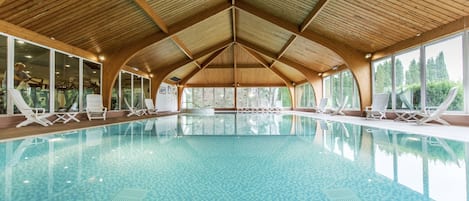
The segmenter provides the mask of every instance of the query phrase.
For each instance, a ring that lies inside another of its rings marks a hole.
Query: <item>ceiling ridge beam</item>
[[[204,61],[200,68],[196,68],[183,79],[182,79],[180,83],[181,85],[185,85],[190,79],[198,73],[203,70],[217,57],[225,51],[228,47],[232,45],[231,43],[229,46],[224,47],[224,48],[219,50],[214,53],[208,58]]]
[[[236,42],[236,33],[237,29],[236,25],[237,21],[237,16],[235,7],[234,6],[231,10],[232,16],[231,15],[232,23],[232,29],[233,37],[233,41]],[[234,0],[232,4],[234,5]]]
[[[240,46],[246,51],[257,61],[262,65],[273,73],[277,76],[289,87],[293,87],[292,83],[293,83],[291,79],[290,79],[282,73],[276,69],[271,68],[271,67],[268,62],[269,61],[265,61],[260,54],[252,50],[248,49],[242,45]]]
[[[318,2],[313,9],[306,18],[303,22],[300,27],[300,32],[302,32],[306,30],[306,29],[318,15],[325,6],[329,1],[327,0],[319,0]]]
[[[145,0],[134,0],[140,7],[140,8],[144,10],[147,15],[151,18],[153,22],[155,22],[160,29],[165,33],[168,33],[169,31],[167,24],[162,20],[162,19],[154,10]]]

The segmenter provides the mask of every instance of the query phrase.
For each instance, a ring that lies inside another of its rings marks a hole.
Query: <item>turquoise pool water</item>
[[[307,117],[282,114],[218,114],[211,116],[180,115],[164,117],[58,134],[38,136],[0,143],[0,200],[14,201],[21,200],[338,200],[467,200],[467,143],[337,122],[328,122]]]

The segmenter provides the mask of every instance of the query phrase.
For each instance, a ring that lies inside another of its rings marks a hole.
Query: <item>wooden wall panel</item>
[[[165,82],[170,83],[175,83],[174,81],[170,80],[170,78],[175,77],[182,79],[183,79],[194,70],[198,68],[194,63],[190,63],[188,64],[183,66],[170,73],[166,78]]]
[[[227,48],[224,52],[214,59],[211,63],[211,65],[228,65],[233,66],[233,53],[234,49],[232,44],[231,46]]]
[[[230,85],[234,83],[233,76],[233,69],[220,69],[222,68],[210,69],[206,68],[198,73],[189,80],[188,83],[190,85],[205,85],[209,86],[211,85],[228,84]]]
[[[276,69],[291,80],[298,83],[299,82],[305,80],[306,78],[303,74],[295,69],[284,64],[279,62],[276,62],[273,67],[274,68]]]
[[[257,85],[262,86],[266,84],[270,84],[275,86],[284,85],[286,84],[277,76],[266,68],[240,68],[238,69],[237,70],[237,76],[238,80],[236,82],[241,84],[239,85]]]

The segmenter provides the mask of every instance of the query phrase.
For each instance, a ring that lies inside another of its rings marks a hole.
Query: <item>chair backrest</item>
[[[19,90],[15,89],[8,89],[8,91],[14,103],[21,113],[25,115],[31,115],[35,113],[31,110],[31,108],[25,101]]]
[[[401,101],[407,108],[408,109],[409,109],[413,110],[414,108],[407,98],[404,93],[401,93],[399,96],[399,97]]]
[[[320,105],[319,103],[318,107],[320,110],[324,110],[327,104],[328,98],[322,98],[320,101]]]
[[[385,111],[388,105],[389,98],[389,94],[387,93],[379,93],[381,94],[376,94],[373,96],[372,109],[374,111]]]
[[[454,87],[450,89],[446,98],[438,107],[431,115],[432,116],[438,116],[440,115],[447,110],[447,109],[451,104],[454,100],[457,94],[458,90],[458,88],[456,87]]]
[[[146,100],[145,98],[145,104],[147,109],[152,110],[156,109],[155,108],[153,104],[153,103],[152,99],[147,98]]]
[[[343,110],[344,109],[346,105],[348,100],[348,96],[344,96],[342,100],[342,102],[337,102],[340,104],[338,110],[339,111]]]
[[[102,102],[102,96],[99,94],[87,94],[86,99],[87,106],[87,110],[102,110],[103,107],[104,109]]]
[[[124,102],[129,110],[133,110],[133,106],[132,108],[125,97],[123,97]]]

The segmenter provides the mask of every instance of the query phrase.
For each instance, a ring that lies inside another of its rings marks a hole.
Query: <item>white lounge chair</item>
[[[437,108],[437,109],[431,112],[429,111],[424,112],[426,113],[418,114],[423,117],[422,118],[416,121],[418,125],[420,125],[428,123],[432,121],[435,121],[444,125],[451,125],[446,121],[442,119],[441,120],[441,115],[444,113],[454,100],[456,96],[458,91],[458,87],[454,87],[450,89],[446,98]]]
[[[129,110],[129,114],[127,114],[127,117],[129,117],[133,115],[140,116],[144,114],[145,114],[145,109],[139,109],[135,107],[132,107],[128,102],[126,99],[127,98],[123,98],[125,103],[127,106]]]
[[[348,100],[348,96],[344,96],[342,100],[343,101],[338,103],[340,104],[339,107],[337,109],[332,111],[331,115],[345,115],[344,111],[343,113],[343,109],[344,109],[346,105]]]
[[[88,94],[86,97],[86,112],[89,120],[96,119],[101,119],[106,120],[106,118],[107,108],[103,106],[102,101],[102,96],[99,94]]]
[[[382,94],[376,94],[373,96],[372,105],[365,108],[366,115],[366,119],[381,119],[386,118],[386,111],[388,104],[389,98],[389,94],[385,93],[380,93]]]
[[[326,106],[327,104],[328,98],[323,98],[320,100],[320,104],[317,106],[315,108],[316,113],[324,113],[325,111]]]
[[[147,113],[150,114],[157,114],[157,110],[154,105],[152,99],[148,99],[150,98],[146,99],[145,100],[145,105],[147,109],[146,110]]]
[[[8,91],[10,95],[13,102],[22,114],[25,116],[26,120],[16,125],[16,127],[20,127],[28,125],[32,123],[37,123],[46,126],[52,125],[53,123],[47,119],[49,117],[53,115],[52,113],[45,113],[45,109],[43,108],[31,108],[25,101],[20,92],[16,89],[8,89]]]

